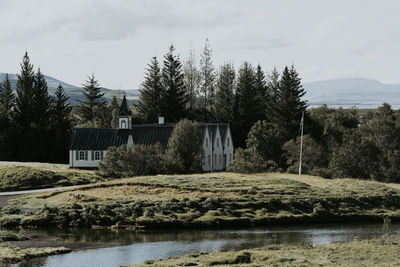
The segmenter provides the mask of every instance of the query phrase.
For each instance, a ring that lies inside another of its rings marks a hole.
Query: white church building
[[[69,164],[70,168],[97,168],[100,161],[104,158],[108,148],[112,146],[117,146],[135,144],[153,145],[159,143],[165,148],[176,124],[174,123],[164,123],[164,118],[160,116],[158,124],[132,124],[132,114],[127,104],[125,96],[124,97],[119,110],[119,124],[117,129],[109,128],[105,129],[97,128],[75,128],[71,137],[69,156]],[[201,159],[203,171],[218,171],[225,170],[228,163],[230,163],[233,159],[234,148],[229,124],[225,123],[198,123],[197,126],[201,128],[204,152]]]

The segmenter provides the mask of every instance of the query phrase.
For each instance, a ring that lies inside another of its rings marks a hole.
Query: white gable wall
[[[101,157],[101,152],[103,153],[103,158],[105,157],[106,151],[102,151],[97,150],[99,153],[100,159],[98,160],[95,159],[95,152],[97,151],[89,150],[82,150],[78,151],[74,150],[70,150],[69,153],[69,160],[70,164],[69,167],[72,168],[98,168],[99,163],[102,158]],[[84,155],[84,159],[80,159],[80,152],[82,151]],[[78,152],[78,156],[77,158],[77,154]]]
[[[202,163],[203,171],[211,171],[212,163],[212,143],[210,137],[209,131],[207,127],[205,129],[205,133],[203,139],[203,144],[204,156],[202,160]]]
[[[223,165],[223,145],[221,135],[219,129],[219,127],[217,127],[215,132],[215,136],[213,142],[213,149],[214,147],[213,154],[213,170],[216,171],[223,170],[224,166]]]
[[[231,131],[230,133],[230,129],[228,126],[226,136],[224,142],[224,153],[226,160],[226,164],[224,168],[225,169],[228,164],[233,160],[234,150],[234,146],[232,140]]]

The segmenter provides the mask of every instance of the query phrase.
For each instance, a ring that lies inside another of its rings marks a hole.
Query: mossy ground
[[[400,259],[397,254],[400,249],[400,239],[397,237],[390,237],[386,236],[381,238],[369,240],[357,241],[346,243],[322,245],[313,247],[279,245],[269,246],[264,248],[245,250],[232,252],[199,253],[184,256],[154,261],[148,261],[142,264],[132,266],[152,266],[156,267],[171,266],[225,266],[229,265],[240,266],[400,266]]]
[[[229,173],[214,173],[212,174],[142,176],[108,181],[55,192],[32,195],[10,200],[8,205],[0,210],[0,224],[4,227],[22,226],[27,227],[35,226],[86,227],[100,226],[117,228],[122,227],[146,229],[176,227],[204,227],[261,226],[285,223],[302,223],[365,220],[377,221],[388,215],[394,222],[400,219],[400,185],[352,179],[324,179],[319,177],[272,173],[248,175]]]
[[[86,184],[98,182],[104,180],[104,179],[96,175],[94,171],[80,170],[70,170],[59,167],[57,168],[52,168],[47,165],[43,165],[39,164],[35,165],[18,165],[12,164],[10,165],[0,164],[0,192],[11,191],[15,191],[54,187]]]
[[[2,243],[0,246],[0,263],[15,263],[29,260],[33,258],[42,257],[53,255],[62,254],[70,252],[71,250],[63,247],[57,248],[21,248],[17,246],[6,244],[8,243]]]

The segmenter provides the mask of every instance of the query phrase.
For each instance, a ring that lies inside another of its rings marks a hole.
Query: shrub
[[[274,161],[265,161],[261,155],[257,153],[252,149],[244,149],[238,148],[235,153],[234,159],[227,167],[227,171],[242,173],[251,173],[271,171],[276,171],[278,167]]]
[[[149,175],[163,173],[165,169],[163,153],[161,145],[158,143],[154,145],[123,145],[119,147],[111,147],[109,148],[103,161],[99,163],[99,174],[103,176],[110,177],[135,176],[140,175]]]
[[[201,156],[203,152],[202,145],[202,141],[200,127],[196,127],[191,121],[185,119],[179,122],[176,126],[168,143],[166,155],[166,162],[169,172],[176,173],[183,173],[200,172],[202,171],[201,160]]]

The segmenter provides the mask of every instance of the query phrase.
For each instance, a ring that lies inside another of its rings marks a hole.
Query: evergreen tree
[[[95,111],[96,107],[101,109],[106,105],[106,101],[103,97],[105,93],[101,93],[101,89],[99,84],[95,77],[93,73],[91,76],[88,76],[88,80],[86,82],[83,86],[84,91],[83,93],[85,97],[85,101],[80,101],[79,111],[81,116],[81,119],[85,122],[94,122],[95,116],[96,116]]]
[[[51,116],[51,126],[53,135],[54,143],[50,157],[50,161],[57,162],[68,162],[68,151],[69,139],[72,132],[72,121],[71,116],[72,106],[69,104],[67,102],[69,98],[60,83],[56,91],[55,95],[52,99]]]
[[[212,110],[215,93],[215,69],[213,65],[212,58],[212,51],[210,47],[209,41],[210,40],[206,39],[205,47],[201,56],[200,65],[201,88],[202,98],[202,105],[203,107],[201,112],[203,116],[203,121],[208,122],[213,120],[212,115]]]
[[[118,101],[116,96],[114,95],[110,103],[109,107],[111,114],[112,117],[111,122],[111,128],[118,128],[118,123],[119,123],[118,119],[119,111],[119,106]]]
[[[144,122],[149,123],[156,123],[159,115],[160,117],[163,112],[161,103],[164,92],[162,81],[162,76],[158,61],[156,57],[153,57],[147,69],[146,68],[145,80],[142,84],[140,91],[141,93],[139,100],[138,107],[138,111],[140,116]]]
[[[267,87],[265,79],[265,75],[260,65],[258,65],[256,71],[255,89],[256,91],[256,100],[258,104],[256,108],[255,121],[267,119],[266,118],[266,110],[269,105],[270,101],[270,97],[268,93]]]
[[[271,101],[273,102],[276,100],[278,92],[280,75],[275,66],[274,68],[268,76],[267,86],[268,94],[269,95],[271,96]]]
[[[232,64],[227,63],[221,66],[217,82],[215,99],[213,109],[215,116],[215,122],[223,122],[232,123],[234,115],[234,98],[235,76],[235,70]]]
[[[248,62],[244,62],[239,71],[237,86],[235,97],[235,118],[233,126],[234,131],[233,132],[236,146],[240,147],[244,147],[246,138],[248,133],[250,129],[256,121],[257,105],[258,105],[256,95],[256,76],[253,68]]]
[[[5,78],[0,84],[0,110],[1,114],[4,114],[6,118],[8,113],[9,114],[14,103],[15,99],[14,93],[13,93],[10,80],[8,74],[6,74]]]
[[[189,56],[185,62],[184,67],[184,79],[186,91],[186,93],[188,97],[188,110],[190,117],[194,117],[195,110],[197,101],[199,95],[200,77],[200,73],[196,66],[196,59],[193,50],[189,50]]]
[[[167,121],[172,122],[176,122],[185,117],[186,113],[186,109],[187,99],[185,87],[184,82],[184,75],[182,70],[182,66],[178,56],[177,57],[174,53],[175,48],[171,45],[168,53],[164,57],[164,63],[162,71],[162,81],[164,89],[162,101],[162,110],[165,117]]]
[[[33,92],[33,98],[32,103],[33,107],[32,122],[39,130],[41,130],[48,127],[49,123],[50,115],[50,107],[51,99],[48,93],[48,89],[46,80],[45,80],[44,76],[41,71],[39,67],[34,79]]]
[[[33,87],[35,78],[33,69],[33,65],[31,63],[27,52],[26,51],[21,64],[21,70],[20,74],[17,74],[16,93],[17,93],[16,102],[16,119],[17,123],[23,130],[27,130],[31,128],[32,117],[34,113],[34,107],[33,103],[34,93]]]
[[[301,79],[297,76],[299,75],[292,64],[291,68],[285,67],[280,80],[278,89],[277,93],[277,97],[273,106],[273,118],[274,122],[278,124],[284,131],[284,136],[286,140],[289,140],[296,137],[298,133],[299,125],[300,120],[302,116],[302,112],[306,109],[307,105],[307,101],[304,101],[301,99],[306,93],[301,84]]]

